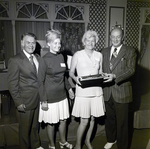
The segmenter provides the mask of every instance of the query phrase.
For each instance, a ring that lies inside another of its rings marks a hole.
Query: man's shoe
[[[40,146],[41,147],[35,148],[38,149],[44,149],[44,148]]]
[[[112,147],[117,141],[116,141],[112,143],[107,142],[104,147],[104,149],[111,149]]]

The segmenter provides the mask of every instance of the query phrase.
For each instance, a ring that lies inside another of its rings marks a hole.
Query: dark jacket
[[[136,60],[136,54],[137,56],[135,49],[132,48],[124,45],[122,45],[122,46],[115,61],[113,61],[113,67],[111,71],[109,66],[110,64],[110,55],[111,47],[103,49],[102,51],[103,57],[103,72],[106,73],[111,73],[116,75],[116,80],[115,78],[114,82],[109,83],[105,83],[103,88],[104,90],[104,97],[105,101],[108,101],[112,93],[115,101],[119,103],[128,103],[132,101],[132,90],[131,79],[134,74],[135,70]]]

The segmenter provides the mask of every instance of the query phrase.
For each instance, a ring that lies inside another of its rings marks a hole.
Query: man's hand
[[[41,108],[43,111],[47,111],[48,109],[48,105],[47,101],[43,101],[41,104]]]
[[[27,107],[23,104],[22,104],[18,106],[17,109],[19,112],[24,112],[25,114],[25,109]]]
[[[69,95],[70,99],[74,99],[75,96],[73,91],[71,87],[68,92],[69,92]]]
[[[116,75],[114,74],[109,74],[105,73],[104,76],[104,83],[111,82],[115,79],[116,79]]]

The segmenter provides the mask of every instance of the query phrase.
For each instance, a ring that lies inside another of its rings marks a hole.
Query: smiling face
[[[36,42],[35,38],[28,35],[26,35],[21,41],[21,45],[24,51],[25,50],[28,54],[32,54],[34,51],[36,46]]]
[[[48,44],[50,48],[50,52],[54,53],[55,54],[60,51],[61,46],[61,42],[60,38],[57,38],[52,41],[48,43]]]
[[[122,30],[117,28],[113,30],[112,31],[110,36],[111,42],[112,40],[112,44],[114,47],[118,47],[122,44],[123,38]]]
[[[95,46],[96,42],[95,37],[91,36],[93,37],[87,38],[85,38],[85,43],[84,41],[85,46],[85,50],[86,49],[92,50]]]

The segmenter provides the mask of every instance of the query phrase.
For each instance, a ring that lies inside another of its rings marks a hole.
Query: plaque
[[[81,87],[84,88],[90,87],[94,87],[98,86],[101,87],[103,83],[103,76],[100,74],[96,74],[98,75],[93,75],[83,76],[79,78],[80,84],[81,82]]]

